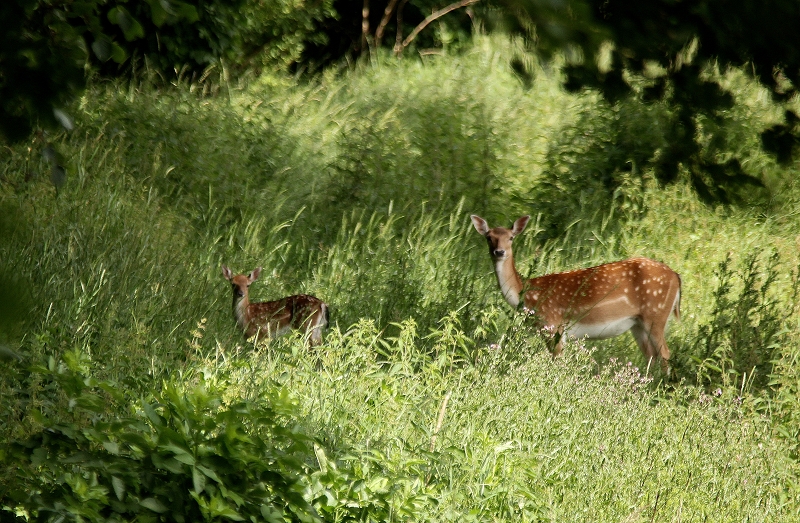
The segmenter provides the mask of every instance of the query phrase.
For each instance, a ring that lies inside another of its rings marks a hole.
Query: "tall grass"
[[[412,322],[401,325],[397,336],[382,340],[373,322],[362,322],[345,332],[333,330],[324,348],[312,355],[292,353],[285,342],[243,361],[231,377],[232,396],[258,397],[260,384],[255,375],[271,378],[295,393],[304,423],[321,438],[328,456],[346,455],[345,462],[373,471],[374,479],[409,474],[421,481],[399,491],[379,482],[368,482],[363,495],[391,492],[398,504],[418,503],[417,518],[435,521],[556,521],[588,518],[594,521],[704,520],[710,516],[722,521],[748,519],[761,521],[788,518],[795,508],[787,491],[794,465],[779,441],[771,437],[770,419],[758,415],[753,399],[728,390],[709,394],[689,387],[668,395],[662,389],[650,390],[650,379],[630,364],[614,362],[599,369],[591,351],[579,345],[568,345],[564,359],[552,360],[538,341],[533,355],[527,336],[497,347],[482,347],[476,364],[464,366],[451,330],[446,327],[426,341]],[[418,347],[427,343],[450,348],[435,356],[420,358]],[[429,494],[438,502],[424,501]]]

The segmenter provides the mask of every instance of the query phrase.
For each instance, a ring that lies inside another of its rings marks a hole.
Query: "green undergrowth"
[[[560,90],[556,72],[542,70],[526,90],[506,66],[513,46],[482,41],[463,55],[380,63],[339,74],[327,73],[312,83],[268,76],[210,98],[184,84],[165,91],[141,82],[95,86],[74,110],[77,129],[68,135],[41,135],[0,153],[0,362],[0,433],[3,439],[0,508],[20,520],[149,521],[230,520],[345,521],[798,521],[800,326],[798,322],[798,192],[795,166],[782,171],[756,147],[769,110],[749,85],[740,86],[723,138],[746,149],[747,160],[762,172],[768,188],[738,207],[704,206],[684,181],[661,188],[636,168],[648,148],[659,145],[658,107],[611,106],[589,93],[570,95]],[[550,341],[502,300],[484,240],[469,223],[472,212],[505,227],[523,213],[534,217],[513,245],[519,271],[528,277],[640,255],[662,260],[682,276],[681,319],[670,323],[671,376],[647,365],[629,334],[609,341],[569,343],[560,359],[549,357]],[[265,268],[250,290],[253,301],[309,292],[330,304],[331,325],[323,345],[312,350],[292,336],[255,346],[241,337],[232,318],[230,289],[219,269],[223,263],[240,273]],[[616,169],[628,154],[631,169]]]
[[[313,426],[342,428],[326,435],[328,448],[368,448],[392,467],[419,460],[427,485],[437,488],[438,505],[431,508],[432,520],[599,521],[703,520],[710,517],[723,521],[782,519],[796,510],[792,495],[784,489],[792,484],[793,462],[785,454],[784,443],[773,437],[769,418],[760,414],[753,397],[739,396],[734,388],[705,393],[701,388],[685,387],[670,392],[652,386],[652,379],[632,364],[612,361],[599,367],[592,351],[580,345],[569,346],[565,359],[551,360],[542,341],[512,332],[503,345],[486,346],[472,355],[476,362],[465,366],[459,349],[458,328],[445,318],[439,330],[422,334],[411,321],[403,324],[397,337],[381,341],[371,323],[363,323],[345,333],[334,332],[327,346],[300,365],[281,348],[255,355],[238,373],[243,395],[256,394],[250,376],[256,373],[269,376],[303,396],[298,405]],[[438,349],[430,357],[420,358],[414,350],[424,337]]]
[[[165,521],[213,520],[350,521],[551,521],[575,520],[790,521],[797,515],[796,464],[753,396],[727,388],[709,393],[689,385],[667,392],[634,366],[615,361],[599,366],[590,348],[570,343],[564,357],[554,360],[546,353],[545,340],[515,330],[502,346],[490,345],[472,353],[473,362],[467,363],[462,351],[464,334],[453,318],[444,318],[439,328],[421,336],[412,320],[401,324],[396,337],[382,338],[373,321],[363,321],[344,332],[333,328],[323,346],[309,352],[296,337],[284,338],[248,354],[208,354],[193,369],[166,380],[157,392],[136,398],[117,383],[92,379],[89,361],[77,352],[31,371],[62,393],[69,405],[58,421],[39,414],[33,417],[42,428],[4,450],[4,460],[15,464],[4,498],[15,503],[17,512],[100,521],[153,517]],[[419,344],[431,344],[431,354],[420,355]],[[113,404],[118,414],[109,416],[107,404]],[[204,340],[199,333],[193,341],[200,348]]]

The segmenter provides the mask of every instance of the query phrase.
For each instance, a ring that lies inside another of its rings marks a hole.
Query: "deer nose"
[[[505,256],[505,250],[501,249],[495,249],[493,252],[494,257],[500,258]]]

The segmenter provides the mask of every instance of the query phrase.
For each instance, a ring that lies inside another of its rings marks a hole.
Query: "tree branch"
[[[400,54],[426,26],[435,20],[457,9],[479,2],[481,0],[461,0],[434,12],[417,25],[411,33],[402,43],[399,50],[396,50],[396,54]]]
[[[364,0],[362,10],[362,53],[369,51],[369,16],[370,4],[369,0]]]
[[[393,51],[396,56],[400,55],[402,51],[402,43],[403,21],[402,12],[407,0],[401,0],[397,10],[396,22],[397,26],[396,31],[396,39]]]
[[[380,46],[384,31],[393,12],[398,0],[390,0],[385,9],[384,14],[376,31],[374,40],[376,49]]]

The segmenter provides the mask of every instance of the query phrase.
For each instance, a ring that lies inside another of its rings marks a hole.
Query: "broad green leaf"
[[[192,467],[192,475],[194,490],[198,494],[204,490],[206,481],[206,476],[196,467]]]
[[[110,10],[108,14],[108,20],[119,26],[122,30],[125,36],[126,40],[130,41],[135,39],[144,37],[144,30],[137,20],[131,16],[129,12],[122,6],[118,5]]]
[[[215,495],[211,499],[208,507],[211,517],[224,517],[236,521],[244,521],[245,519],[224,500],[220,497]]]
[[[182,448],[188,451],[187,441],[185,435],[176,431],[169,427],[164,427],[159,430],[159,440],[160,446],[174,445]]]
[[[167,19],[168,15],[160,0],[146,0],[151,9],[151,18],[153,22],[157,27],[161,27]]]
[[[75,463],[85,463],[92,460],[92,455],[88,452],[80,451],[75,453],[68,457],[61,460],[64,463],[74,464]]]
[[[269,523],[283,523],[285,520],[281,511],[272,505],[262,505],[260,509],[261,514],[264,519]]]
[[[120,63],[124,62],[128,56],[126,51],[120,46],[112,41],[111,47],[112,45],[112,57],[115,62]]]
[[[124,432],[118,434],[119,439],[127,444],[140,450],[146,452],[150,450],[153,444],[145,437],[142,434],[134,432]]]
[[[30,412],[30,416],[33,421],[39,424],[44,426],[48,426],[53,423],[46,417],[44,415],[39,409],[35,409]]]
[[[140,502],[141,505],[148,509],[158,513],[163,513],[167,511],[168,507],[166,506],[158,500],[154,498],[150,497],[151,498],[146,498]]]
[[[31,464],[37,467],[41,465],[49,460],[49,453],[47,449],[41,447],[33,450],[31,454]]]
[[[125,496],[126,490],[125,484],[124,484],[123,480],[116,476],[112,476],[112,486],[118,500],[123,501]]]
[[[189,465],[194,465],[196,461],[193,455],[184,451],[179,452],[175,452],[174,459],[182,463]]]
[[[157,427],[163,426],[163,419],[156,411],[150,403],[146,401],[141,401],[142,408],[145,414],[150,421]]]
[[[167,470],[176,474],[180,474],[184,472],[184,465],[171,456],[167,457],[157,453],[152,453],[150,456],[153,465],[161,469]]]
[[[104,441],[102,444],[105,449],[110,453],[114,455],[119,455],[120,451],[119,445],[117,442],[113,441]]]
[[[119,401],[124,401],[125,397],[124,391],[117,387],[116,387],[111,384],[104,381],[99,383],[99,387],[114,398],[114,400]]]
[[[202,465],[197,464],[197,469],[199,470],[205,475],[209,478],[219,483],[220,482],[222,482],[214,470]]]
[[[178,17],[188,20],[190,22],[196,22],[199,18],[196,8],[192,5],[184,2],[173,1],[172,4],[174,11]]]
[[[111,58],[112,54],[111,42],[105,38],[98,38],[91,44],[91,48],[95,55],[100,61],[105,62]]]
[[[104,399],[94,394],[88,393],[82,393],[76,400],[76,404],[83,409],[98,413],[105,411],[106,404]]]

